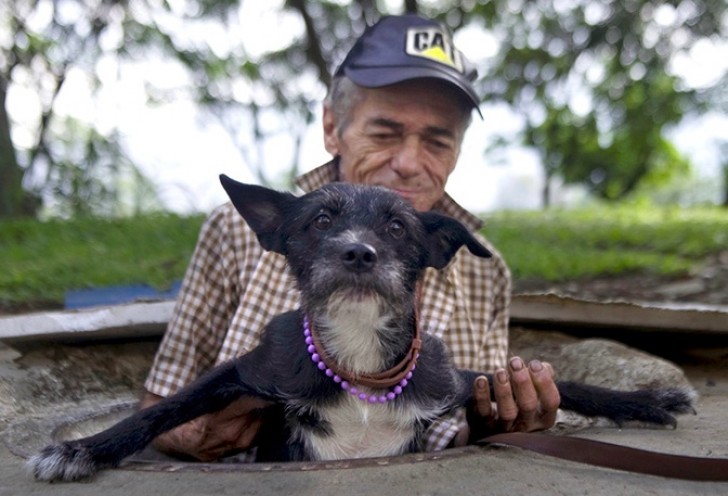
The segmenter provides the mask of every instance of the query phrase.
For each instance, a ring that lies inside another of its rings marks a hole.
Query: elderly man
[[[476,73],[453,45],[449,33],[438,23],[412,15],[385,17],[361,36],[338,69],[323,107],[324,145],[334,160],[299,178],[298,186],[307,192],[333,180],[385,186],[397,192],[421,211],[436,209],[457,218],[475,232],[482,225],[477,218],[460,207],[444,191],[447,180],[456,165],[463,137],[478,99],[472,85]],[[426,434],[425,449],[435,450],[466,443],[473,434],[491,431],[536,430],[553,426],[559,399],[549,365],[535,361],[525,364],[518,356],[507,360],[510,277],[506,264],[497,253],[490,259],[480,259],[463,250],[443,270],[428,269],[423,282],[420,313],[423,329],[444,339],[457,367],[495,371],[493,403],[484,376],[475,382],[476,402],[471,412],[458,411],[435,421]],[[215,210],[204,224],[172,319],[146,383],[143,408],[171,394],[214,365],[249,351],[257,344],[260,331],[272,316],[297,307],[298,296],[282,256],[262,250],[251,230],[229,203]],[[251,448],[265,416],[265,403],[245,397],[219,413],[205,416],[159,437],[154,444],[163,451],[207,461]]]

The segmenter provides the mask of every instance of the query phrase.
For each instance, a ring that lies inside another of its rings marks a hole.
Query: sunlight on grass
[[[627,206],[607,206],[576,210],[551,210],[543,212],[500,212],[488,216],[483,232],[505,257],[516,279],[540,279],[554,282],[599,276],[638,273],[673,275],[685,273],[708,256],[728,249],[728,210],[717,208],[638,208]],[[163,290],[182,278],[195,244],[203,217],[181,217],[174,215],[150,215],[124,219],[79,219],[67,221],[0,221],[0,308],[24,302],[61,303],[67,290],[126,284],[146,283]]]
[[[575,210],[551,210],[544,212],[501,212],[488,217],[483,232],[498,248],[506,259],[516,278],[561,281],[578,278],[641,272],[662,275],[674,275],[687,272],[705,256],[728,249],[728,210],[717,208],[638,208],[627,206],[606,206]]]
[[[0,221],[0,306],[26,301],[61,302],[66,290],[144,282],[163,290],[181,278],[191,255],[202,220],[200,216],[186,218],[173,215],[151,215],[124,219],[81,219],[66,221],[55,220],[46,222],[26,221]]]

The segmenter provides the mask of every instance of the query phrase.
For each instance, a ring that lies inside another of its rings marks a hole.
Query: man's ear
[[[326,104],[323,110],[323,126],[324,142],[325,148],[332,156],[336,156],[340,154],[340,151],[338,131],[339,126],[336,120],[336,114],[330,107],[330,105]]]
[[[491,252],[478,241],[462,223],[448,216],[433,212],[424,212],[418,214],[426,232],[427,265],[439,269],[444,268],[451,260],[459,249],[465,244],[471,253],[479,257],[488,258],[492,256]]]
[[[286,213],[296,197],[289,193],[278,192],[271,189],[259,186],[240,183],[221,173],[220,181],[236,209],[256,234],[261,245],[264,249],[286,255],[286,245],[284,233],[281,228],[284,222]]]

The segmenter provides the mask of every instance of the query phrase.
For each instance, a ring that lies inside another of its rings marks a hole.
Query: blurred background
[[[499,209],[540,209],[555,205],[577,205],[597,201],[636,201],[680,205],[728,203],[728,9],[726,0],[488,0],[451,1],[297,0],[251,1],[231,0],[0,0],[0,217],[72,217],[82,215],[121,216],[151,211],[206,212],[225,200],[216,178],[222,172],[242,180],[289,188],[293,176],[327,161],[320,132],[320,107],[331,73],[362,29],[382,15],[416,11],[442,21],[456,31],[455,42],[478,67],[483,120],[474,119],[448,191],[465,206],[479,213]]]
[[[404,0],[0,0],[0,313],[67,306],[70,291],[142,284],[168,295],[182,277],[205,214],[226,199],[217,179],[221,172],[243,181],[289,189],[293,177],[328,160],[322,141],[320,108],[331,74],[359,34],[382,15],[415,12],[439,19],[454,31],[456,43],[478,68],[483,121],[475,117],[447,190],[465,207],[487,219],[484,234],[500,249],[512,270],[515,291],[557,291],[582,297],[728,304],[728,2],[724,0]]]

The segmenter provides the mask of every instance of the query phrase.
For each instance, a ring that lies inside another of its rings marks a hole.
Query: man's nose
[[[401,145],[396,151],[391,163],[392,169],[399,175],[405,178],[414,176],[418,174],[421,168],[421,161],[422,145],[416,136],[409,136],[402,141]]]

